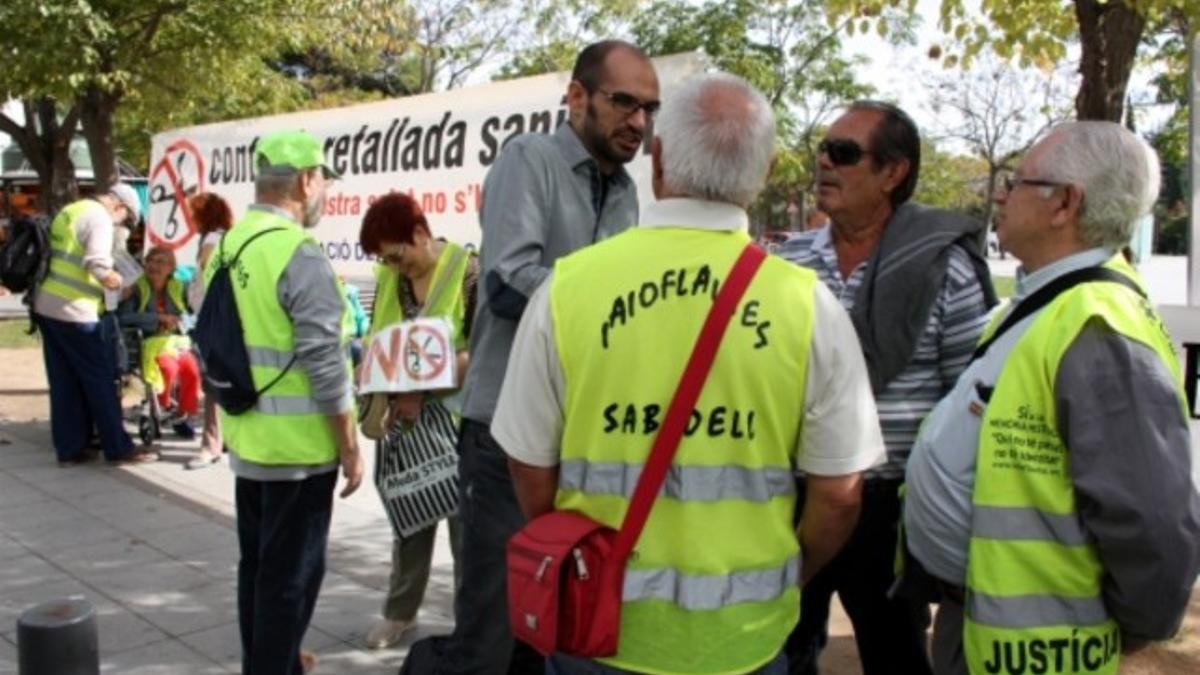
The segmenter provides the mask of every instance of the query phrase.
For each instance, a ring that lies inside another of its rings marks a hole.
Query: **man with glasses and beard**
[[[779,255],[814,270],[850,313],[867,364],[888,455],[886,463],[865,472],[860,520],[843,551],[804,588],[800,621],[787,647],[791,673],[813,674],[826,639],[829,604],[835,591],[851,619],[864,674],[899,673],[918,675],[931,672],[925,645],[928,605],[905,597],[887,597],[893,578],[902,486],[907,458],[922,419],[953,386],[969,360],[995,298],[987,267],[977,248],[983,224],[962,216],[909,203],[919,175],[920,141],[917,127],[903,110],[884,102],[855,102],[832,125],[819,147],[816,206],[831,217],[829,225],[797,235],[781,246]],[[803,503],[805,479],[801,476],[799,503]]]
[[[517,325],[531,295],[549,274],[555,259],[633,226],[638,216],[636,185],[622,166],[638,155],[659,106],[659,84],[651,62],[638,47],[618,40],[592,44],[579,53],[565,97],[570,120],[550,135],[531,133],[510,140],[485,179],[480,220],[482,232],[480,292],[470,343],[471,360],[463,388],[465,399],[459,445],[462,586],[455,597],[455,633],[442,643],[427,643],[441,656],[436,668],[429,669],[425,661],[430,650],[415,645],[405,666],[407,672],[498,673],[536,673],[542,670],[542,659],[528,647],[517,647],[507,623],[505,542],[525,521],[516,501],[505,454],[489,432]],[[530,417],[554,416],[558,411],[530,409]]]
[[[255,386],[261,393],[254,407],[236,416],[220,410],[224,441],[236,480],[236,505],[240,557],[238,571],[238,612],[243,654],[243,673],[289,675],[311,671],[316,656],[300,649],[322,582],[333,495],[339,466],[346,480],[341,496],[346,498],[359,487],[364,470],[355,428],[351,371],[342,329],[348,312],[340,285],[324,252],[309,231],[321,220],[328,180],[338,175],[327,166],[318,140],[304,131],[282,131],[263,136],[256,149],[255,203],[223,239],[206,268],[206,286],[222,261],[233,262],[230,275]]]

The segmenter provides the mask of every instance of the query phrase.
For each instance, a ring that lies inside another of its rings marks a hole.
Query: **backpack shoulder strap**
[[[225,261],[224,250],[225,236],[222,236],[218,247],[218,252],[221,261],[221,265],[226,267],[235,265],[246,248],[257,239],[265,235],[274,232],[283,231],[287,228],[279,227],[265,229],[254,234],[247,239],[238,249],[231,260]]]
[[[1020,301],[989,338],[977,346],[970,360],[974,361],[982,357],[996,340],[1020,321],[1048,304],[1062,293],[1079,284],[1101,281],[1120,284],[1130,289],[1142,297],[1146,297],[1145,292],[1127,276],[1106,267],[1097,266],[1083,268],[1060,276],[1036,291],[1024,300]]]

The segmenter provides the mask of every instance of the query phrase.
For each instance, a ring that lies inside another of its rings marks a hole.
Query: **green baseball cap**
[[[327,179],[341,179],[339,174],[326,164],[321,145],[313,135],[303,130],[289,130],[270,133],[262,137],[256,146],[255,159],[259,172],[280,173],[288,173],[320,167]]]

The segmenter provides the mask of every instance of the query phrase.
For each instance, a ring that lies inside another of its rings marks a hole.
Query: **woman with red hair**
[[[365,252],[380,258],[375,270],[377,285],[368,338],[382,327],[421,316],[442,317],[452,326],[459,387],[468,362],[467,341],[475,308],[478,267],[477,257],[458,245],[433,237],[423,211],[409,195],[392,192],[373,203],[365,214],[359,240]],[[402,537],[397,514],[380,483],[387,470],[393,475],[406,465],[405,457],[440,455],[456,456],[459,416],[453,391],[401,393],[390,397],[383,438],[376,443],[376,482],[395,529],[390,587],[383,608],[383,620],[373,627],[366,639],[368,648],[376,649],[392,646],[413,625],[424,596],[434,547],[437,522]],[[452,514],[449,519],[452,552],[457,559],[457,520]]]
[[[215,193],[206,192],[194,195],[187,200],[187,207],[201,238],[197,261],[197,274],[189,288],[189,299],[197,315],[202,305],[204,291],[204,270],[221,238],[233,225],[232,212],[227,202]],[[223,447],[219,416],[215,397],[206,392],[204,399],[204,423],[199,454],[186,462],[187,469],[207,468],[221,459]]]

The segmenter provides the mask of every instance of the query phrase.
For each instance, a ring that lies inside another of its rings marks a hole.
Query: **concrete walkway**
[[[102,672],[126,675],[175,675],[241,672],[236,607],[237,538],[234,526],[233,477],[224,463],[202,471],[185,471],[182,465],[197,445],[164,439],[164,462],[116,469],[101,462],[61,469],[54,462],[45,423],[0,423],[0,673],[17,673],[16,621],[22,612],[40,602],[76,594],[84,595],[97,608]],[[419,628],[397,649],[369,652],[362,647],[363,637],[378,616],[390,566],[391,532],[372,485],[366,482],[354,496],[335,505],[326,577],[305,646],[319,654],[317,673],[353,672],[372,675],[396,672],[409,642],[416,637],[452,630],[452,569],[448,544],[442,535]],[[363,438],[363,448],[374,448]]]

